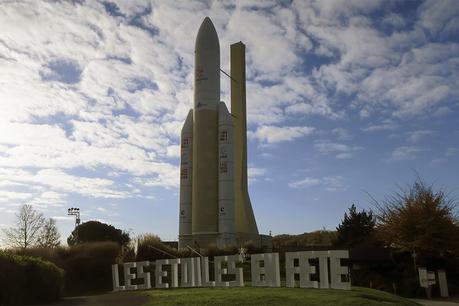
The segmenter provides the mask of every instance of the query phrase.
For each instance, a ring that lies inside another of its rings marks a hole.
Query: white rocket
[[[200,26],[196,40],[195,47],[194,94],[194,107],[188,114],[181,133],[180,200],[179,247],[183,248],[187,245],[203,248],[212,243],[222,247],[236,244],[235,195],[234,175],[235,171],[234,154],[234,125],[231,115],[224,102],[220,102],[220,51],[218,35],[210,18],[206,17]]]

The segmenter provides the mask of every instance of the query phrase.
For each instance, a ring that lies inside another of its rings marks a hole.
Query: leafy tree
[[[379,211],[378,218],[378,234],[385,243],[387,245],[425,257],[433,257],[443,256],[447,254],[459,254],[459,226],[455,223],[456,219],[454,213],[456,206],[455,201],[449,199],[443,190],[434,191],[432,186],[426,186],[419,178],[413,185],[406,190],[400,189],[400,191],[387,198],[381,203],[377,203]]]
[[[40,237],[42,226],[44,225],[45,221],[43,214],[38,212],[30,205],[24,204],[20,209],[18,214],[16,214],[16,225],[7,229],[3,229],[4,236],[4,240],[7,245],[11,247],[27,248],[31,247],[36,246]]]
[[[50,218],[48,219],[47,219],[43,226],[39,237],[37,242],[39,247],[48,248],[52,248],[56,247],[60,245],[60,235],[56,226],[56,222],[54,219]]]
[[[68,236],[67,242],[70,246],[78,244],[87,242],[106,241],[113,241],[117,243],[122,246],[126,246],[130,242],[130,238],[128,233],[114,227],[114,226],[96,221],[88,221],[76,227],[69,237]]]
[[[349,214],[345,213],[344,218],[341,223],[337,228],[337,236],[335,244],[340,246],[353,247],[360,245],[364,245],[372,244],[375,242],[374,238],[376,219],[373,215],[372,211],[367,211],[363,210],[357,213],[356,207],[353,203],[349,210]]]

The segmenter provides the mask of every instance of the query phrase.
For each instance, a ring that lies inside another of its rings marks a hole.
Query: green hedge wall
[[[133,259],[127,260],[121,258],[122,254],[121,248],[116,242],[97,242],[80,244],[72,247],[61,247],[49,249],[41,248],[18,249],[13,251],[16,254],[30,256],[51,262],[65,271],[64,291],[64,295],[69,296],[87,294],[93,294],[112,290],[112,284],[111,265],[118,262],[133,261]]]
[[[59,299],[62,293],[64,282],[64,271],[50,262],[27,256],[15,255],[4,251],[0,251],[0,305],[23,304],[29,304],[46,303],[55,301]]]

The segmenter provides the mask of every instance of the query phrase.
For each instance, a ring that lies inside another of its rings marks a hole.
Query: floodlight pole
[[[73,207],[68,209],[68,215],[72,215],[75,216],[75,223],[76,237],[78,237],[78,226],[79,226],[81,221],[80,216],[80,209],[76,207]]]

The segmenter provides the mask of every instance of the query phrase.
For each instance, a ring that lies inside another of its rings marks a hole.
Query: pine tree
[[[337,228],[337,237],[335,244],[339,246],[350,247],[355,247],[355,246],[372,244],[375,242],[374,238],[376,219],[373,215],[372,211],[367,211],[363,210],[358,213],[354,204],[349,208],[349,214],[345,213],[344,218],[341,223]]]

